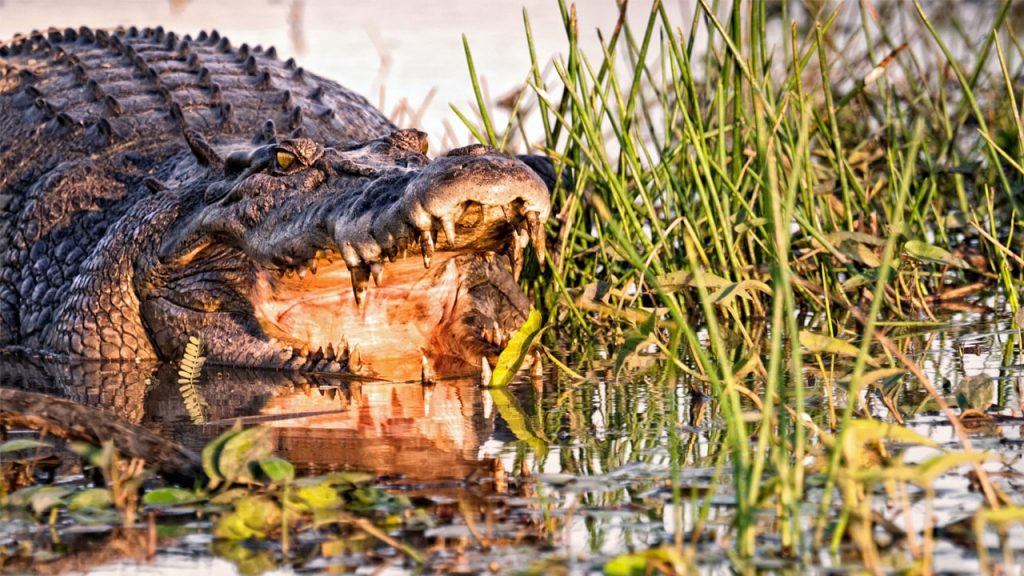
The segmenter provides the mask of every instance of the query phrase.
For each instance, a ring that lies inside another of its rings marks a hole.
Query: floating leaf
[[[514,377],[529,351],[530,347],[542,328],[542,321],[540,313],[535,309],[531,309],[526,321],[511,337],[507,345],[500,355],[492,373],[490,387],[502,387],[507,385]]]
[[[235,540],[254,538],[266,538],[269,532],[280,525],[281,517],[281,511],[278,505],[267,497],[261,496],[252,496],[240,499],[236,502],[234,512],[222,516],[215,525],[213,532],[216,538]]]
[[[96,510],[106,508],[112,506],[113,500],[111,493],[109,489],[101,488],[92,488],[76,493],[67,500],[67,507],[69,511],[74,512],[90,509]]]
[[[312,486],[307,486],[299,488],[293,492],[295,499],[299,501],[306,506],[313,512],[327,510],[333,510],[341,507],[345,503],[338,494],[334,487],[327,483],[323,482]]]
[[[62,505],[64,498],[74,491],[71,487],[46,485],[44,486],[35,486],[16,491],[9,496],[9,501],[12,506],[19,507],[30,507],[37,516],[41,515],[52,507]]]
[[[204,472],[209,480],[207,485],[211,489],[216,489],[225,479],[219,469],[218,464],[221,452],[228,441],[242,431],[242,425],[239,419],[232,428],[226,431],[205,446],[201,454],[201,459]]]
[[[204,500],[204,498],[189,490],[173,487],[165,487],[152,490],[144,495],[142,500],[143,504],[153,506],[173,506],[196,503]]]
[[[637,553],[623,554],[609,561],[604,567],[604,574],[608,576],[643,576],[650,574],[662,573],[659,567],[670,568],[674,574],[685,574],[692,573],[692,567],[686,556],[677,548],[664,546]]]
[[[798,339],[801,345],[809,352],[815,354],[835,354],[852,357],[856,357],[859,353],[859,349],[855,346],[847,341],[822,334],[818,334],[803,330],[798,332]]]
[[[995,389],[995,382],[990,376],[983,374],[979,374],[963,378],[957,387],[956,398],[958,406],[963,410],[974,409],[984,413],[991,405],[994,397]]]
[[[26,438],[22,438],[20,439],[13,439],[0,444],[0,454],[14,452],[23,450],[45,448],[53,448],[50,444],[39,440]]]
[[[920,261],[938,263],[948,266],[967,269],[971,267],[964,260],[952,254],[946,250],[919,240],[909,240],[904,245],[904,252],[908,255]]]
[[[273,483],[279,483],[284,481],[291,480],[295,477],[295,473],[294,466],[289,462],[283,459],[275,457],[260,459],[258,464],[263,474]]]
[[[242,431],[230,437],[224,444],[217,459],[217,469],[226,482],[255,483],[252,468],[260,460],[271,456],[273,450],[272,437],[272,430],[268,427],[254,427]]]

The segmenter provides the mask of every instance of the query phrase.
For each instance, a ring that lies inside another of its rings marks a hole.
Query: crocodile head
[[[543,258],[545,221],[549,213],[549,188],[527,163],[476,144],[430,160],[424,133],[404,129],[357,146],[336,148],[305,138],[270,143],[221,156],[193,133],[189,143],[208,169],[195,208],[184,208],[161,242],[157,266],[147,274],[140,292],[141,308],[153,342],[163,357],[177,357],[190,334],[204,338],[210,361],[301,370],[363,372],[392,380],[419,378],[424,367],[438,374],[495,357],[507,338],[523,321],[530,303],[515,282],[529,242]]]

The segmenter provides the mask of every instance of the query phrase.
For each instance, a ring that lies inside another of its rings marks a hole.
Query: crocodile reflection
[[[179,390],[175,366],[112,362],[56,362],[2,354],[0,358],[0,386],[45,392],[99,408],[145,426],[196,451],[241,418],[246,425],[262,424],[273,428],[276,453],[308,473],[352,469],[422,481],[464,478],[486,467],[478,459],[479,448],[493,430],[493,420],[485,414],[479,383],[468,380],[452,381],[425,387],[419,383],[366,382],[323,378],[308,374],[243,370],[208,367],[196,386],[207,405],[202,423],[195,424]]]

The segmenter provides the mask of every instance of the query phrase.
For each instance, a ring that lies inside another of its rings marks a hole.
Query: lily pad
[[[166,487],[153,490],[145,494],[143,498],[143,504],[153,506],[172,506],[196,503],[204,500],[204,498],[189,490],[173,487]]]
[[[113,503],[113,499],[110,491],[104,488],[92,488],[76,493],[67,500],[67,509],[72,512],[87,510],[96,510],[110,507]]]

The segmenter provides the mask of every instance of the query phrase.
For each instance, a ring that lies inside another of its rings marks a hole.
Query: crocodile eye
[[[296,160],[296,156],[290,152],[283,150],[279,150],[276,154],[276,161],[279,169],[286,170],[290,168]]]

